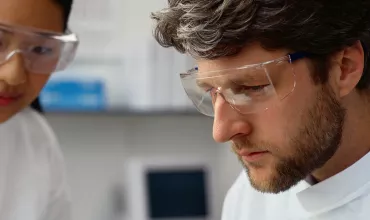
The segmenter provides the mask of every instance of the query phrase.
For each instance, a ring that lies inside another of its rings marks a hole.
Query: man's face
[[[312,68],[306,58],[293,63],[296,84],[294,90],[283,100],[266,110],[243,115],[225,101],[221,95],[217,96],[214,102],[215,114],[213,132],[214,139],[218,142],[231,141],[233,149],[245,168],[250,179],[252,186],[259,191],[277,193],[288,189],[303,179],[314,170],[324,165],[335,153],[341,140],[345,111],[342,107],[329,84],[315,85],[311,77]],[[272,60],[287,55],[287,51],[266,51],[258,45],[251,45],[235,57],[212,60],[198,60],[199,69],[203,72],[219,69],[225,69]]]

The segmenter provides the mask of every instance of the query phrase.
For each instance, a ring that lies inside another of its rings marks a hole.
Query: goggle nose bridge
[[[17,54],[18,54],[18,53],[23,55],[24,52],[20,49],[16,49],[12,51],[5,57],[4,61],[1,62],[5,62],[11,59],[11,57]]]

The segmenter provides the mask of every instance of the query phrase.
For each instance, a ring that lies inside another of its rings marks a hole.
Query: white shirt
[[[30,109],[26,109],[0,125],[0,220],[70,220],[70,201],[67,193],[63,163],[63,159],[55,136],[52,130],[41,115]]]
[[[279,194],[265,194],[258,192],[251,187],[246,173],[242,172],[227,194],[223,209],[222,220],[370,220],[370,152],[358,161],[347,169],[328,179],[312,186],[305,181],[301,182],[289,190]]]

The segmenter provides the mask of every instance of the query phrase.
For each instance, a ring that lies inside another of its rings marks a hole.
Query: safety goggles
[[[220,96],[235,110],[242,114],[254,113],[265,110],[278,103],[289,95],[294,89],[296,85],[296,80],[293,62],[305,57],[309,54],[297,52],[279,58],[261,63],[241,66],[242,67],[205,72],[199,72],[197,67],[190,70],[185,73],[180,74],[182,84],[188,96],[200,113],[209,116],[214,116],[214,104]]]
[[[1,65],[10,60],[14,55],[21,54],[24,62],[24,64],[28,71],[35,73],[41,73],[48,74],[59,71],[64,70],[74,59],[79,42],[78,38],[76,35],[69,31],[63,34],[25,27],[5,25],[6,24],[0,24],[0,65]]]

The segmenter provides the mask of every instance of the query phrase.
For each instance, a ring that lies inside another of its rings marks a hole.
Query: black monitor
[[[147,204],[148,214],[151,219],[170,219],[193,218],[204,218],[208,216],[208,211],[206,173],[204,169],[186,169],[176,170],[172,169],[166,170],[161,170],[155,169],[153,170],[147,170],[145,177],[146,179]]]

